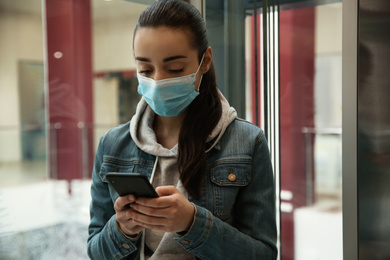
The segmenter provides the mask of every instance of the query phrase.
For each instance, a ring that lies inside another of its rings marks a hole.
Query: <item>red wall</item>
[[[93,154],[92,132],[93,114],[92,87],[92,49],[91,6],[89,0],[46,0],[46,28],[48,68],[47,100],[48,104],[48,120],[50,124],[49,134],[50,174],[52,178],[69,180],[82,178],[90,176],[92,168]]]
[[[314,127],[314,89],[315,25],[315,8],[304,8],[280,12],[280,128],[281,182],[281,189],[293,192],[293,197],[291,201],[285,201],[293,204],[293,209],[307,205],[306,204],[307,193],[306,188],[305,141],[302,131],[303,127]],[[282,260],[294,259],[294,221],[293,212],[282,212],[281,217],[281,228]],[[312,168],[310,172],[314,172]]]

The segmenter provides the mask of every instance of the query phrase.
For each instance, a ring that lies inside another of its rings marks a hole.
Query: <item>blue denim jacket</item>
[[[188,198],[196,207],[196,213],[193,225],[187,233],[176,233],[174,239],[199,259],[260,259],[265,260],[277,258],[276,238],[277,234],[275,216],[275,189],[274,180],[267,142],[262,130],[250,123],[236,118],[228,127],[220,140],[214,148],[207,153],[207,167],[200,199]],[[113,128],[101,137],[96,155],[92,179],[91,193],[92,197],[90,208],[91,221],[89,226],[88,253],[91,259],[140,259],[141,235],[135,238],[127,237],[116,228],[115,212],[113,206],[118,195],[107,182],[106,173],[115,171],[119,172],[140,173],[150,178],[156,157],[144,152],[136,146],[129,133],[129,123]],[[227,178],[232,173],[235,177]]]

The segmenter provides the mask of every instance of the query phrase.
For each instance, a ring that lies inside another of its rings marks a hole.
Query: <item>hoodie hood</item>
[[[222,107],[222,114],[220,119],[218,123],[207,139],[207,143],[208,142],[214,139],[216,140],[211,144],[211,146],[207,151],[206,149],[206,153],[215,147],[223,135],[226,129],[230,124],[237,116],[236,110],[232,107],[230,105],[227,100],[219,90],[218,91],[220,96]]]
[[[164,157],[177,157],[177,152],[178,148],[177,145],[171,149],[167,149],[157,142],[157,139],[153,129],[153,122],[155,114],[143,97],[142,97],[136,108],[136,112],[130,123],[130,133],[132,138],[140,149],[147,153],[157,156]],[[219,91],[222,107],[222,114],[218,123],[207,139],[207,142],[215,140],[208,149],[206,153],[216,146],[229,125],[237,116],[237,114],[234,108],[230,106],[228,102],[221,92]]]

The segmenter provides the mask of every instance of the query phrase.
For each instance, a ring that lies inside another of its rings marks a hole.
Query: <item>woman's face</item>
[[[135,35],[134,42],[134,54],[138,73],[143,76],[151,78],[155,81],[170,78],[185,76],[196,72],[199,66],[198,53],[190,44],[189,39],[190,39],[189,34],[180,29],[174,29],[164,26],[155,28],[147,27],[139,27]],[[198,91],[201,75],[207,72],[211,62],[211,49],[208,48],[205,55],[203,64],[198,73],[194,85],[196,90]]]

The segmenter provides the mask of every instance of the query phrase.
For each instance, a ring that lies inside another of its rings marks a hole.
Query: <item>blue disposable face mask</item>
[[[160,80],[156,81],[150,78],[137,74],[139,84],[138,87],[138,93],[142,95],[148,104],[156,114],[166,117],[172,117],[180,115],[192,102],[199,94],[195,89],[194,84],[196,80],[196,76],[202,64],[204,55],[203,56],[200,65],[195,73],[185,76]],[[200,81],[201,83],[202,77]]]

